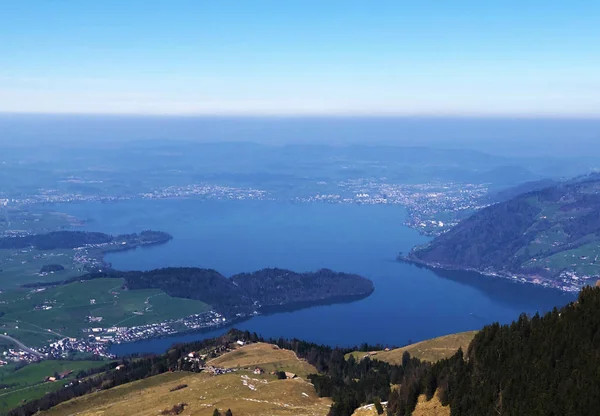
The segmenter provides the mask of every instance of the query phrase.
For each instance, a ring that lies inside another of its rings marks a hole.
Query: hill
[[[280,380],[266,370],[271,368],[298,374],[298,363],[304,363],[303,370],[304,374],[317,372],[315,368],[302,361],[291,351],[282,349],[266,343],[256,343],[235,349],[206,363],[220,368],[236,368],[235,372],[214,376],[206,372],[196,374],[187,372],[165,373],[71,400],[39,414],[47,416],[75,414],[83,416],[118,415],[156,415],[180,403],[186,403],[184,415],[212,416],[216,407],[223,413],[230,408],[235,416],[267,414],[278,415],[326,415],[331,404],[331,399],[318,397],[313,386],[303,378]],[[253,371],[258,365],[267,372],[263,374],[254,374]]]
[[[600,176],[594,175],[526,193],[480,210],[444,234],[432,240],[429,244],[414,248],[405,259],[414,262],[434,267],[453,269],[465,269],[509,277],[568,290],[577,290],[591,280],[597,280],[600,274]]]
[[[350,354],[354,356],[355,359],[360,360],[368,357],[374,360],[380,360],[392,364],[397,365],[402,363],[402,358],[405,352],[422,361],[436,362],[449,357],[453,355],[461,348],[466,351],[471,341],[478,331],[469,331],[461,333],[452,334],[420,342],[403,347],[386,351],[371,351],[367,352],[361,351],[354,351],[346,356],[348,358]]]
[[[315,374],[318,372],[315,367],[307,363],[306,360],[299,359],[297,355],[292,351],[280,348],[276,345],[261,342],[253,344],[247,345],[208,361],[207,365],[231,369],[242,369],[244,368],[252,370],[256,367],[259,367],[267,373],[285,371],[293,373],[303,378],[307,378],[309,374]]]
[[[582,290],[577,301],[543,316],[528,317],[523,314],[518,320],[509,325],[492,324],[485,327],[475,336],[466,352],[460,351],[452,357],[441,361],[410,378],[404,377],[400,391],[391,393],[388,406],[394,414],[404,414],[415,406],[417,396],[424,393],[430,397],[438,390],[442,404],[450,406],[452,415],[487,415],[491,414],[512,415],[572,415],[595,414],[600,404],[600,379],[597,372],[600,367],[600,288],[587,287]]]

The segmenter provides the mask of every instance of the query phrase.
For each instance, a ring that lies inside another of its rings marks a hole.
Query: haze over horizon
[[[274,1],[235,2],[153,1],[104,2],[40,1],[3,3],[0,14],[0,54],[0,112],[11,113],[213,115],[352,115],[553,117],[600,118],[600,54],[596,53],[600,38],[600,4],[593,2],[532,1],[525,3],[512,0],[493,4],[471,1],[448,2],[408,2],[308,1],[282,4]]]

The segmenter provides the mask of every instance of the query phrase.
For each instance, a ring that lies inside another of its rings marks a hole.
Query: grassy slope
[[[24,250],[0,249],[0,288],[4,289],[15,288],[25,283],[55,281],[81,275],[86,272],[75,266],[73,259],[75,252],[74,250],[37,250],[29,248]],[[60,264],[66,269],[64,270],[48,274],[45,276],[38,275],[41,267],[49,264]]]
[[[155,416],[161,411],[181,402],[188,404],[183,415],[211,416],[215,408],[219,408],[223,414],[229,407],[235,416],[258,415],[299,415],[322,416],[326,415],[331,404],[330,399],[318,398],[311,384],[301,379],[289,380],[279,380],[268,374],[257,376],[249,370],[241,369],[233,373],[219,376],[211,376],[206,373],[195,374],[184,372],[163,374],[72,400],[40,414],[40,416],[63,416],[76,414],[80,416],[125,415]],[[234,367],[241,363],[242,367],[259,365],[264,368],[272,365],[284,371],[298,372],[298,359],[293,352],[273,348],[267,344],[254,344],[233,351],[213,360],[213,364]],[[171,392],[171,388],[181,384],[188,384],[186,388]],[[252,390],[243,382],[247,376],[246,383],[254,386],[257,390]]]
[[[399,364],[402,360],[402,356],[405,351],[409,352],[411,356],[418,358],[421,360],[434,362],[452,355],[461,347],[465,352],[477,331],[470,331],[440,337],[424,341],[400,348],[389,351],[378,351],[376,355],[371,356],[372,359],[378,359],[393,364]],[[368,353],[357,351],[350,353],[358,360],[362,359]]]
[[[183,317],[208,310],[210,306],[200,301],[194,300],[173,298],[158,289],[136,290],[129,291],[121,289],[123,279],[96,279],[88,281],[71,283],[67,285],[49,288],[41,292],[34,293],[30,290],[16,290],[0,294],[0,311],[5,313],[0,319],[3,331],[33,347],[59,335],[48,333],[48,328],[60,335],[78,337],[82,335],[81,328],[120,326],[135,326]],[[101,322],[92,324],[85,322],[88,315],[104,317]],[[53,307],[49,310],[35,310],[34,307],[46,302]],[[94,304],[90,304],[92,299],[96,300]]]
[[[280,349],[276,346],[264,343],[256,343],[239,348],[210,361],[207,364],[225,368],[248,368],[253,369],[258,366],[268,373],[272,371],[288,371],[296,374],[300,377],[305,377],[309,374],[313,374],[317,373],[316,368],[305,361],[298,358],[292,351]]]
[[[22,400],[29,400],[42,397],[47,392],[57,390],[67,383],[74,379],[78,371],[104,365],[108,363],[104,361],[62,361],[49,360],[31,364],[15,371],[15,365],[10,365],[0,368],[0,384],[15,385],[6,389],[0,390],[0,413],[15,407],[20,404]],[[44,382],[44,378],[48,376],[52,376],[55,372],[60,373],[71,369],[73,372],[67,379],[53,383],[48,383]]]
[[[414,416],[450,416],[450,410],[449,406],[443,406],[436,394],[432,399],[433,400],[427,401],[425,395],[419,395],[417,406],[412,414]],[[353,416],[378,416],[373,404],[372,405],[364,406],[356,410],[353,414]]]

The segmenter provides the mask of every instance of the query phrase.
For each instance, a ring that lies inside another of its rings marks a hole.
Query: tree
[[[232,412],[231,409],[228,409],[226,413],[225,412],[225,416],[232,416]]]
[[[286,379],[287,378],[285,372],[281,371],[280,370],[277,374],[277,378],[280,380]]]
[[[378,415],[380,415],[384,413],[384,411],[379,398],[375,398],[374,401],[374,405]]]
[[[213,413],[213,416],[221,416],[221,414],[218,409],[215,409]]]

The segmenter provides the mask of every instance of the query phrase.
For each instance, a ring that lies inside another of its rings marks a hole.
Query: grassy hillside
[[[545,282],[551,285],[573,288],[582,287],[589,279],[597,280],[600,276],[600,175],[595,175],[523,194],[479,211],[427,245],[415,248],[408,256],[410,260],[434,266],[461,269],[470,269],[526,278],[532,281]]]
[[[350,353],[358,360],[362,359],[367,356],[371,358],[387,362],[391,364],[401,364],[404,352],[408,352],[411,356],[419,359],[423,361],[436,362],[442,359],[447,358],[455,354],[458,349],[461,348],[466,351],[472,339],[478,331],[467,332],[452,334],[424,341],[400,348],[387,351],[381,351],[365,352],[357,351]]]
[[[309,416],[326,415],[331,405],[331,399],[317,397],[313,386],[303,379],[281,380],[270,374],[255,375],[252,371],[256,365],[266,370],[273,369],[298,373],[316,372],[315,368],[303,362],[291,351],[283,350],[269,344],[259,343],[242,347],[218,357],[209,363],[216,366],[239,369],[232,373],[216,376],[205,373],[194,373],[184,372],[166,373],[74,399],[59,405],[48,411],[40,413],[40,416],[78,415],[83,416],[143,415],[154,416],[180,403],[186,403],[184,415],[212,416],[215,407],[223,413],[230,408],[235,416],[254,415],[304,415]],[[182,384],[187,386],[174,391],[170,390]]]
[[[305,378],[310,374],[315,374],[318,372],[316,368],[305,361],[298,358],[292,351],[281,349],[277,346],[265,343],[255,343],[239,348],[207,362],[208,365],[226,368],[244,368],[253,369],[258,366],[268,373],[275,371],[288,371]]]

